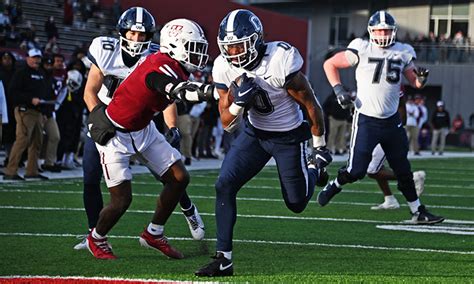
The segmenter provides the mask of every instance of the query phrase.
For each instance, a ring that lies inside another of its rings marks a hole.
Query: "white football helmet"
[[[70,92],[74,92],[80,89],[82,85],[83,79],[83,77],[81,73],[77,70],[71,70],[67,72],[67,78],[66,83],[68,88]]]
[[[182,64],[188,72],[192,72],[204,69],[207,63],[209,57],[207,53],[208,43],[201,27],[193,21],[186,19],[176,19],[165,24],[160,33],[160,52],[165,53]]]

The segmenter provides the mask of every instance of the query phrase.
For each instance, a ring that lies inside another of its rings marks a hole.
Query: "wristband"
[[[325,136],[324,135],[320,136],[313,135],[312,137],[313,143],[313,147],[315,148],[322,147],[326,146]]]
[[[229,113],[230,113],[235,116],[237,116],[243,113],[244,109],[242,106],[239,106],[234,103],[232,103],[229,108]]]

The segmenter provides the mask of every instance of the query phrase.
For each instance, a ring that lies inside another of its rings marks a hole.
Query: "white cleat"
[[[399,209],[400,207],[400,205],[396,199],[392,199],[389,201],[385,201],[385,202],[380,204],[376,206],[371,207],[371,210],[386,210]]]
[[[204,224],[199,214],[196,206],[194,204],[194,211],[193,215],[189,216],[185,215],[183,209],[182,211],[188,224],[191,233],[194,240],[201,240],[204,238],[205,234],[205,229]]]
[[[75,250],[79,250],[88,249],[87,246],[87,235],[81,235],[76,237],[78,238],[76,239],[81,239],[81,242],[75,245],[74,248]]]
[[[414,172],[413,173],[413,178],[415,185],[416,191],[418,198],[422,194],[424,190],[424,186],[426,175],[425,171],[416,171]]]

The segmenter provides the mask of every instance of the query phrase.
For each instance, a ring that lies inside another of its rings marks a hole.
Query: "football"
[[[237,76],[239,77],[236,77],[230,86],[228,91],[228,95],[229,103],[233,103],[234,101],[234,95],[236,88],[240,86],[241,76]]]

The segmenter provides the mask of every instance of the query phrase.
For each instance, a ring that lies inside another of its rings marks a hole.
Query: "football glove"
[[[351,107],[353,103],[353,98],[351,94],[345,87],[340,84],[338,84],[334,86],[333,89],[335,93],[339,104],[343,109],[347,109]]]
[[[241,79],[239,83],[233,82],[231,88],[233,89],[234,103],[241,107],[245,107],[252,104],[256,95],[260,88],[255,82],[254,78],[247,77],[246,73],[241,74]]]
[[[329,165],[332,161],[332,157],[329,151],[326,147],[327,146],[320,146],[322,147],[313,148],[312,154],[313,156],[313,160],[317,168],[321,169],[324,168]]]
[[[318,174],[316,184],[316,186],[320,187],[324,187],[328,183],[329,177],[329,175],[326,169],[327,168],[317,168]]]
[[[426,68],[422,67],[418,67],[413,70],[417,77],[417,81],[418,80],[420,84],[424,85],[426,82],[429,75],[429,70]]]
[[[178,150],[180,149],[180,146],[181,134],[178,128],[176,127],[172,127],[166,132],[165,137],[168,143],[173,147]]]

